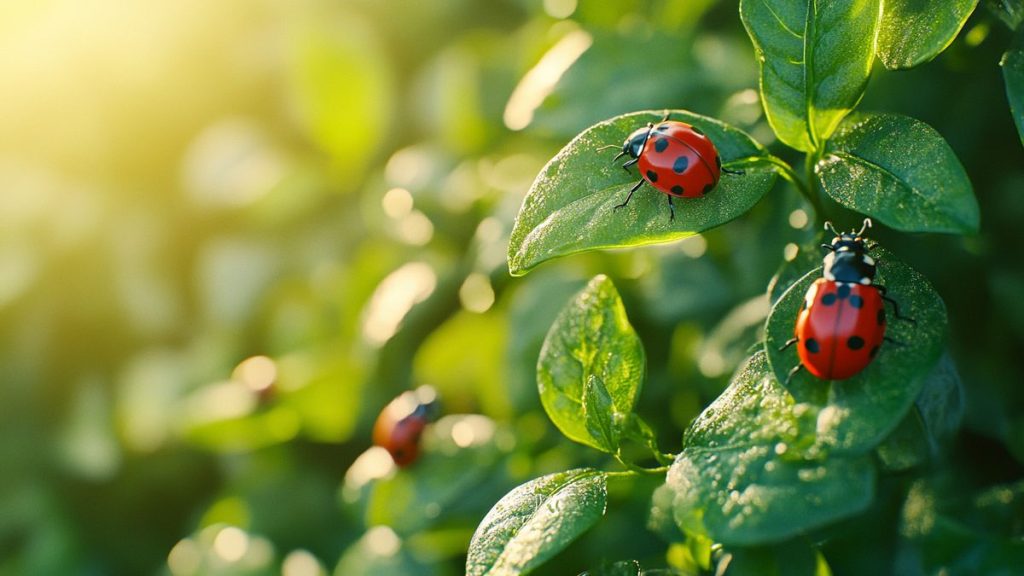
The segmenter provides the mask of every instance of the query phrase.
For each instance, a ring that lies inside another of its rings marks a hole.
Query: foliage
[[[1020,0],[653,1],[587,2],[544,0],[250,3],[189,1],[133,7],[89,0],[76,3],[12,3],[4,9],[0,170],[0,575],[104,573],[345,575],[570,574],[647,576],[775,574],[1011,573],[1024,562],[1020,524],[1024,471],[1024,263],[1014,256],[1020,237],[1024,82]],[[889,316],[889,341],[866,371],[846,381],[824,382],[792,369],[794,349],[783,350],[808,283],[820,275],[824,221],[846,231],[868,217],[881,282],[911,322]],[[705,198],[677,200],[672,221],[663,195],[643,184],[625,209],[615,210],[641,176],[601,150],[667,113],[708,133],[731,170]],[[375,418],[392,397],[425,383],[439,390],[442,415],[423,432],[420,460],[401,470],[371,441]]]

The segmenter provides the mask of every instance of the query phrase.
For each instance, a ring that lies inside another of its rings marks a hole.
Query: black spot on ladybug
[[[673,167],[673,171],[679,174],[685,172],[689,165],[688,157],[684,156],[679,156],[674,162]]]
[[[853,307],[858,309],[862,307],[864,302],[862,296],[854,295],[850,297],[850,303]]]
[[[884,325],[886,321],[886,314],[884,309],[879,309],[877,315],[877,321],[878,325]]]
[[[847,344],[848,347],[853,350],[857,350],[861,349],[864,345],[864,340],[857,336],[853,336],[848,339]]]
[[[822,296],[820,300],[821,304],[825,306],[829,306],[833,305],[836,301],[836,293],[827,293]]]
[[[707,194],[713,189],[713,185],[712,184],[708,184],[706,185],[705,185],[702,191],[702,195],[706,195]]]
[[[666,124],[662,124],[658,126],[657,125],[656,131],[664,131],[668,129],[670,125]]]
[[[837,293],[839,299],[846,299],[850,294],[851,289],[849,285],[845,284],[841,284],[838,288]]]
[[[662,152],[668,147],[669,143],[667,138],[659,138],[655,140],[654,147],[657,152]]]
[[[870,350],[869,355],[872,359],[876,356],[879,351],[879,346],[876,345]]]
[[[820,346],[818,342],[813,338],[808,338],[804,343],[805,347],[809,352],[814,353],[818,353],[820,350]]]
[[[682,196],[684,193],[684,189],[682,186],[676,185],[671,188],[671,192],[674,194]]]
[[[720,157],[716,155],[715,158],[716,167],[719,169],[721,169],[721,162]]]
[[[649,169],[646,173],[647,179],[651,182],[657,182],[658,178],[658,174],[654,171]]]
[[[703,136],[705,135],[704,132],[695,126],[691,126],[691,129],[696,133],[699,135]]]

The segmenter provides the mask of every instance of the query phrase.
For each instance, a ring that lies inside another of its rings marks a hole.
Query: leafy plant
[[[666,474],[665,484],[655,495],[652,517],[672,518],[688,543],[714,542],[715,555],[689,554],[675,568],[743,573],[762,558],[761,570],[786,555],[803,558],[796,573],[830,573],[821,542],[844,537],[836,523],[872,513],[887,475],[937,458],[941,441],[959,424],[959,377],[945,347],[947,324],[945,305],[926,278],[885,249],[877,249],[878,277],[914,322],[895,320],[888,331],[893,341],[865,371],[845,381],[823,381],[805,373],[787,377],[798,361],[792,349],[784,350],[808,286],[821,275],[816,250],[818,235],[782,265],[769,286],[771,306],[761,340],[721,394],[692,421],[677,452],[666,456],[656,445],[656,434],[634,411],[644,376],[644,353],[611,279],[598,275],[562,310],[545,339],[536,371],[541,400],[550,419],[567,438],[612,455],[626,470],[612,473],[587,469],[546,476],[519,487],[499,502],[478,529],[470,548],[470,574],[526,574],[597,522],[605,508],[604,484],[624,478]],[[931,60],[951,44],[975,8],[977,1],[929,2],[858,0],[817,1],[741,0],[738,13],[756,51],[760,72],[760,101],[777,140],[805,156],[800,171],[737,128],[691,111],[673,110],[670,118],[696,125],[716,143],[726,168],[742,169],[742,175],[727,175],[708,197],[677,203],[675,220],[665,220],[662,196],[646,190],[621,211],[614,211],[635,181],[598,150],[659,117],[660,111],[634,112],[603,121],[581,132],[544,167],[527,194],[511,234],[508,253],[509,272],[518,276],[553,258],[596,249],[633,247],[682,239],[730,222],[754,208],[782,176],[798,194],[820,230],[824,221],[851,222],[866,215],[895,231],[974,235],[979,231],[979,209],[967,171],[939,132],[919,120],[891,112],[858,112],[876,57],[889,69],[907,69]],[[536,511],[546,500],[581,479],[601,485],[600,495],[558,500],[569,521],[554,523]],[[1003,60],[1007,90],[1020,127],[1024,79],[1019,39]],[[650,453],[623,450],[628,438],[645,447]],[[625,560],[621,565],[630,574],[641,570]],[[509,555],[515,563],[492,561]]]

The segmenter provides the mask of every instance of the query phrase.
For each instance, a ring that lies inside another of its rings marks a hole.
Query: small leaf
[[[977,5],[978,0],[885,0],[876,51],[877,55],[886,67],[891,70],[911,68],[933,59],[951,44]]]
[[[636,193],[626,208],[616,210],[615,206],[623,203],[640,177],[635,171],[623,171],[620,162],[612,162],[614,151],[599,152],[598,148],[611,144],[619,146],[632,131],[663,118],[664,112],[647,111],[623,115],[592,126],[570,142],[545,166],[532,185],[517,216],[510,238],[508,257],[510,272],[518,277],[548,259],[596,249],[635,246],[679,240],[730,221],[752,208],[774,184],[776,174],[767,152],[743,132],[713,119],[683,111],[673,111],[671,119],[686,122],[703,130],[717,147],[724,166],[745,171],[743,175],[724,174],[717,187],[705,197],[675,200],[675,219],[670,221],[666,195],[645,184]]]
[[[942,352],[947,323],[944,303],[925,278],[881,249],[877,247],[872,253],[878,262],[876,285],[886,285],[889,297],[898,302],[901,315],[914,319],[915,323],[898,319],[886,303],[890,313],[886,336],[900,344],[884,343],[875,359],[860,373],[846,380],[821,381],[803,369],[795,374],[786,388],[798,402],[806,403],[817,412],[817,435],[819,442],[834,452],[862,453],[873,448],[899,424],[913,404]],[[780,351],[784,343],[793,336],[796,319],[808,287],[821,276],[820,268],[811,271],[785,293],[773,309],[767,321],[765,349],[776,377],[785,382],[790,370],[799,363],[795,345]]]
[[[1014,40],[1009,50],[1004,54],[1000,63],[1003,69],[1004,80],[1012,114],[1023,144],[1024,142],[1024,26],[1015,33]]]
[[[815,168],[825,190],[835,201],[848,208],[874,217],[888,226],[900,230],[917,232],[977,233],[979,225],[979,208],[966,172],[953,151],[937,131],[920,121],[896,114],[855,114],[846,119]]]
[[[615,412],[610,394],[600,378],[591,373],[585,385],[582,406],[586,427],[594,440],[601,444],[600,450],[611,453],[616,452],[619,444],[619,438],[614,416]]]
[[[537,379],[542,404],[549,417],[564,435],[573,440],[607,452],[615,452],[618,446],[608,443],[619,435],[614,430],[606,435],[599,421],[612,422],[615,414],[629,414],[634,407],[645,374],[645,357],[642,344],[630,324],[618,293],[610,279],[600,274],[593,279],[561,312],[547,334],[538,360]],[[591,409],[589,415],[584,407],[588,404]],[[608,395],[609,403],[602,398]]]
[[[825,2],[814,0],[742,0],[740,4],[741,19],[757,51],[761,67],[761,93],[769,123],[782,142],[801,151],[810,152],[821,148],[844,116],[857,105],[864,92],[874,59],[874,43],[880,21],[881,3],[877,0],[832,0]]]
[[[578,469],[545,476],[531,481],[512,490],[493,507],[480,524],[474,534],[469,547],[466,569],[467,576],[514,576],[528,573],[545,562],[590,528],[604,515],[607,494],[605,473],[591,469]]]
[[[770,369],[763,352],[758,352],[737,372],[729,386],[694,422],[686,433],[684,448],[668,473],[667,484],[675,490],[674,510],[677,524],[688,532],[708,535],[717,542],[747,546],[781,541],[855,513],[869,506],[873,496],[874,470],[869,456],[847,457],[832,455],[823,460],[821,451],[816,452],[816,412],[805,404],[798,404],[778,382]]]

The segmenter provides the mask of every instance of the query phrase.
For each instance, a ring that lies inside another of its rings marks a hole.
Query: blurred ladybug
[[[427,424],[435,418],[438,411],[437,393],[431,386],[421,386],[413,391],[406,391],[394,399],[382,410],[375,423],[373,431],[374,444],[387,450],[398,467],[406,467],[415,462],[419,455],[420,438]]]
[[[626,207],[633,194],[645,181],[667,195],[670,209],[670,220],[674,220],[673,197],[692,198],[702,197],[715,188],[719,181],[721,172],[732,174],[742,174],[743,172],[724,169],[716,147],[700,129],[687,123],[668,120],[669,113],[657,125],[650,123],[645,127],[636,130],[626,138],[615,160],[627,155],[633,158],[622,166],[628,171],[630,166],[637,164],[642,178],[630,191],[625,201],[614,208]]]
[[[862,227],[858,232],[840,233],[828,222],[824,227],[836,235],[830,244],[821,244],[827,252],[823,260],[823,277],[816,280],[806,292],[795,326],[795,336],[784,345],[782,350],[797,342],[800,363],[790,371],[787,383],[802,367],[818,378],[839,380],[850,378],[863,370],[875,358],[884,340],[893,342],[885,337],[886,325],[885,301],[892,303],[897,318],[911,320],[900,315],[897,303],[886,295],[885,287],[873,284],[876,273],[876,262],[871,256],[863,234],[873,223],[866,218]]]

